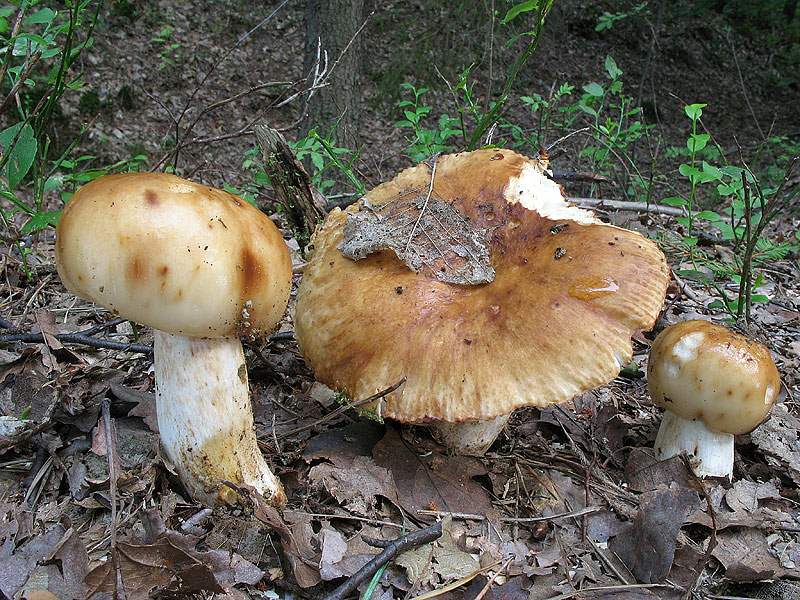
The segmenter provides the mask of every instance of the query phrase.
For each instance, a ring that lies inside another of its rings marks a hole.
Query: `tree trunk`
[[[360,36],[355,36],[363,23],[363,0],[307,0],[306,18],[307,32],[304,67],[309,79],[309,84],[313,82],[319,48],[320,70],[325,64],[325,56],[327,52],[327,68],[331,71],[325,87],[314,92],[306,102],[304,117],[301,124],[300,137],[304,136],[316,126],[320,135],[325,138],[335,126],[332,137],[339,146],[357,150],[359,143],[359,123],[361,94],[360,79],[360,66],[361,52]]]

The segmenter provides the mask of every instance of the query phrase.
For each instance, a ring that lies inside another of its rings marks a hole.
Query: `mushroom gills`
[[[712,431],[700,420],[683,419],[670,411],[665,411],[663,419],[656,438],[654,449],[656,458],[662,461],[685,452],[696,475],[700,477],[731,477],[734,458],[734,435],[727,433],[720,433]]]

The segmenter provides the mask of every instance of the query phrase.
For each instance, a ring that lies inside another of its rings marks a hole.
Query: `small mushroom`
[[[241,334],[254,338],[268,333],[283,316],[290,292],[291,264],[288,248],[271,219],[237,196],[162,173],[137,173],[104,176],[85,185],[72,196],[57,225],[56,257],[58,273],[67,289],[129,319],[153,327],[157,414],[162,445],[185,485],[197,500],[208,504],[235,503],[236,493],[222,483],[249,484],[275,505],[286,501],[282,487],[260,454],[255,434]]]
[[[653,326],[663,301],[670,274],[663,254],[656,245],[638,233],[603,223],[591,213],[567,202],[558,185],[546,176],[547,164],[504,149],[490,149],[438,157],[434,169],[423,162],[370,191],[365,199],[374,210],[399,199],[412,205],[417,197],[449,203],[476,231],[484,231],[494,279],[474,286],[440,281],[432,270],[414,272],[391,251],[375,252],[358,261],[344,257],[339,247],[348,217],[360,212],[367,202],[332,211],[317,232],[297,297],[294,332],[302,353],[318,380],[345,393],[354,401],[366,399],[406,377],[405,384],[370,405],[381,416],[408,423],[433,424],[439,439],[459,453],[485,453],[516,407],[558,404],[611,381],[632,358],[631,335]]]
[[[687,320],[668,327],[658,335],[651,347],[648,364],[648,389],[653,402],[666,410],[655,441],[655,455],[660,460],[685,452],[688,456],[696,474],[702,477],[731,477],[734,459],[734,436],[750,432],[766,419],[780,389],[780,375],[766,347],[726,328],[703,320]]]

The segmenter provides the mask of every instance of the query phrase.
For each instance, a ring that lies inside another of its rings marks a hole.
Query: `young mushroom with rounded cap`
[[[153,327],[157,414],[162,445],[194,499],[210,504],[236,501],[236,493],[222,482],[251,485],[273,505],[285,502],[284,490],[260,453],[255,435],[246,368],[240,334],[254,338],[268,333],[283,316],[290,292],[291,262],[288,249],[275,225],[266,215],[233,194],[161,173],[136,173],[104,176],[80,187],[67,204],[57,226],[56,256],[58,273],[68,290],[133,320]]]
[[[354,401],[366,399],[408,376],[403,385],[371,404],[377,414],[404,422],[433,424],[437,437],[459,453],[482,453],[492,444],[510,415],[518,406],[558,404],[611,381],[632,357],[631,335],[653,326],[664,299],[670,273],[661,250],[640,234],[603,223],[592,214],[567,202],[559,186],[546,175],[547,160],[533,160],[506,149],[485,149],[472,152],[440,156],[432,164],[420,163],[367,193],[361,202],[342,211],[334,208],[314,236],[313,249],[298,292],[295,314],[295,335],[301,351],[318,380],[345,393]],[[340,248],[349,247],[348,222],[366,219],[370,227],[364,235],[372,251],[358,261],[345,256]],[[394,242],[384,245],[388,222],[406,229]],[[426,251],[409,258],[416,271],[397,257],[411,254],[419,237]],[[467,260],[471,262],[461,280],[449,270]],[[486,278],[474,281],[476,271]]]
[[[686,452],[696,474],[702,477],[731,477],[734,463],[734,435],[750,432],[765,420],[780,391],[780,375],[766,347],[726,328],[703,320],[688,320],[669,326],[658,335],[651,347],[647,371],[649,393],[654,403],[666,410],[655,441],[655,458],[664,459]]]

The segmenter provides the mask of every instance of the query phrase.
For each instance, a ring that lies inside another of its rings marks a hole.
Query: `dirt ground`
[[[247,345],[248,367],[259,445],[288,492],[288,505],[279,512],[251,497],[236,508],[208,509],[190,499],[158,443],[149,329],[129,323],[65,291],[55,271],[52,229],[24,239],[33,276],[25,279],[16,246],[3,241],[0,367],[0,413],[11,423],[24,414],[24,428],[10,433],[0,429],[0,594],[8,598],[42,598],[35,590],[49,590],[59,598],[109,597],[116,588],[119,598],[319,598],[354,576],[390,539],[440,523],[439,540],[411,548],[391,561],[371,597],[411,599],[432,590],[452,599],[683,598],[800,598],[800,445],[800,270],[795,235],[800,222],[796,199],[764,232],[772,242],[795,241],[789,253],[758,268],[760,301],[747,334],[769,347],[784,384],[771,418],[752,433],[737,437],[733,480],[697,480],[679,458],[656,462],[652,448],[662,413],[649,400],[643,376],[653,332],[634,336],[633,370],[560,406],[520,409],[484,458],[451,456],[425,429],[375,422],[341,410],[332,392],[314,380],[293,339],[292,309],[304,262],[295,251],[293,293],[288,313],[268,343]],[[256,182],[242,164],[255,147],[252,125],[264,121],[294,139],[303,87],[304,3],[202,2],[109,2],[79,66],[89,87],[66,97],[53,139],[60,145],[74,138],[83,123],[93,122],[76,150],[98,166],[143,155],[146,169],[166,170],[205,184],[255,190],[259,207],[270,213],[278,210],[274,190]],[[599,33],[594,28],[607,3],[556,2],[542,42],[520,75],[509,114],[523,124],[531,117],[518,95],[549,92],[565,81],[578,86],[605,79],[605,57],[614,56],[630,94],[639,100],[653,124],[655,202],[684,188],[667,147],[684,145],[690,127],[682,105],[705,101],[704,124],[731,157],[739,146],[756,171],[777,158],[754,152],[768,134],[796,142],[800,131],[797,75],[780,51],[740,30],[726,30],[720,13],[671,10],[662,2]],[[412,164],[400,128],[397,92],[386,91],[387,81],[425,82],[433,63],[450,82],[471,61],[476,90],[499,84],[519,45],[503,50],[504,31],[495,20],[496,50],[490,71],[487,50],[491,20],[477,18],[465,34],[447,14],[472,14],[465,6],[418,2],[377,7],[364,31],[366,66],[359,175],[369,188]],[[686,267],[686,249],[673,240],[680,228],[671,214],[615,209],[609,204],[598,209],[599,216],[658,240],[673,271]],[[718,291],[677,277],[671,282],[657,328],[693,317],[725,322],[726,315],[713,307]],[[627,199],[619,187],[564,181],[566,195]],[[586,170],[579,139],[572,138],[552,166]],[[703,248],[714,260],[730,259],[733,250],[708,226]],[[444,91],[431,94],[432,118],[453,110],[452,97]],[[62,336],[87,331],[95,346]],[[111,349],[106,342],[138,345],[132,351]],[[293,233],[275,217],[291,247]],[[799,183],[796,172],[787,185],[787,193]],[[490,15],[487,2],[473,8]],[[369,579],[347,598],[364,592]],[[61,207],[56,194],[47,205]]]

